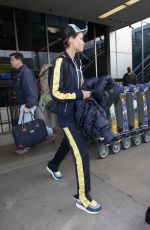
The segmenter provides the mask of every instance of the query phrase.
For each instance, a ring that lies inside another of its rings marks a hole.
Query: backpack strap
[[[46,72],[53,66],[51,65],[45,69],[43,73],[39,76],[39,78],[43,77]]]

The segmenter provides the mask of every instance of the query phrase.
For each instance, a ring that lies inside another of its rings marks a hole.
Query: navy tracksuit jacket
[[[68,62],[67,78],[67,82],[65,82],[65,75],[64,71],[65,67],[64,58],[62,57],[58,57],[55,62],[53,75],[51,87],[50,91],[53,98],[58,101],[58,121],[61,128],[63,129],[65,136],[53,160],[47,164],[51,167],[53,164],[53,170],[57,171],[57,167],[64,157],[70,151],[73,157],[75,167],[77,182],[77,192],[84,206],[86,207],[90,204],[91,200],[88,193],[90,189],[90,180],[89,161],[89,157],[88,152],[85,141],[83,137],[78,130],[76,125],[75,118],[75,101],[83,99],[83,95],[81,87],[83,82],[83,79],[80,60],[76,59],[72,60],[67,53],[64,53],[66,61]]]

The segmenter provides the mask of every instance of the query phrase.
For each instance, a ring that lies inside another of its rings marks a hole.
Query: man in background
[[[21,123],[23,119],[24,124],[31,121],[31,112],[34,116],[34,112],[38,103],[38,94],[37,83],[34,75],[32,71],[24,64],[23,65],[23,60],[24,58],[22,54],[18,52],[17,52],[10,54],[10,63],[12,67],[13,68],[17,70],[16,77],[15,87],[16,95],[16,99],[17,103],[19,106],[19,119],[18,124],[22,124]],[[25,148],[21,148],[21,145],[20,148],[15,152],[18,154],[22,154],[27,152],[31,150],[31,147]]]
[[[123,86],[129,86],[127,85],[132,84],[136,85],[137,83],[137,78],[135,73],[131,71],[131,69],[129,66],[127,69],[127,73],[124,74],[123,79]]]

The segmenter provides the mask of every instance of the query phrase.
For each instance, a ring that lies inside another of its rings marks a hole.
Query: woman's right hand
[[[90,97],[92,93],[93,92],[89,91],[82,90],[83,94],[83,99]]]

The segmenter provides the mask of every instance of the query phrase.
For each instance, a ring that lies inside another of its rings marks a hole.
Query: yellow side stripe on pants
[[[87,207],[90,203],[90,202],[85,196],[85,183],[84,178],[83,167],[82,158],[81,158],[79,150],[71,133],[69,129],[69,128],[65,127],[67,128],[64,128],[64,131],[67,136],[71,146],[73,150],[74,155],[76,160],[77,168],[78,179],[79,187],[79,195],[80,199],[85,207]]]

